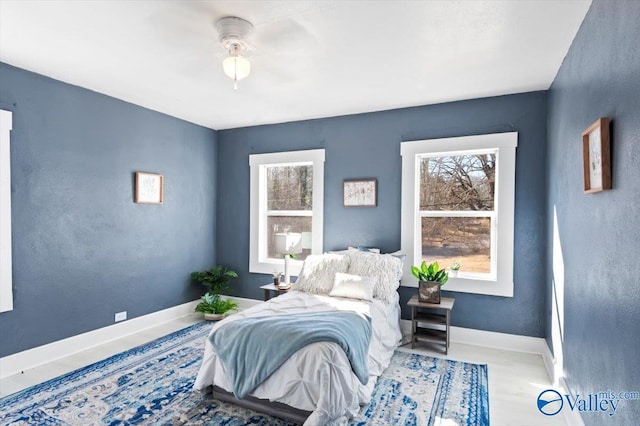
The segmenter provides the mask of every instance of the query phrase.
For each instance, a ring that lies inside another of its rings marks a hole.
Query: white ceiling
[[[214,129],[222,129],[381,110],[521,92],[548,89],[590,5],[591,0],[517,1],[171,1],[160,0],[109,1],[28,1],[0,0],[0,61],[71,83]],[[252,74],[233,91],[233,82],[223,74],[221,62],[225,56],[213,24],[218,19],[232,14],[254,23],[253,48],[247,56],[252,62]]]

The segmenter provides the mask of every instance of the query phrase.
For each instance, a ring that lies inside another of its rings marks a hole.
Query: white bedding
[[[313,412],[304,425],[346,424],[348,419],[356,414],[361,406],[368,403],[377,378],[387,366],[401,338],[399,321],[400,313],[397,292],[394,300],[387,304],[376,299],[372,302],[318,295],[296,291],[290,292],[233,315],[214,325],[212,330],[227,322],[243,318],[287,314],[302,312],[314,312],[338,310],[351,310],[369,315],[372,319],[373,333],[368,354],[369,382],[363,386],[353,372],[344,351],[335,343],[327,342],[314,343],[298,351],[250,394],[255,397],[283,403],[296,408]],[[207,338],[202,365],[194,385],[195,389],[204,390],[213,384],[231,392],[233,388],[225,374],[224,369],[211,344]]]

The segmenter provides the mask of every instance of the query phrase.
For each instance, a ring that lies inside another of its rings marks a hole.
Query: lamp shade
[[[228,77],[237,81],[246,78],[250,73],[250,62],[242,56],[236,55],[238,56],[231,56],[224,59],[223,64],[223,68],[224,72]]]
[[[298,254],[302,252],[301,244],[302,240],[302,233],[275,233],[275,249],[276,253],[283,254]]]
[[[301,248],[304,249],[312,249],[312,233],[310,232],[302,232],[301,244]]]

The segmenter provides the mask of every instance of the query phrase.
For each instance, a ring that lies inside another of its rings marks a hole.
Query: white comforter
[[[243,318],[287,314],[302,312],[314,312],[338,310],[349,310],[363,313],[371,317],[373,332],[368,355],[369,381],[363,386],[356,377],[344,352],[337,344],[329,342],[319,342],[300,349],[250,394],[255,397],[283,403],[296,408],[313,412],[304,425],[346,424],[348,419],[357,413],[361,405],[368,403],[377,378],[387,366],[401,338],[399,322],[400,314],[397,292],[394,299],[389,305],[377,300],[372,302],[316,295],[297,291],[292,291],[234,315],[213,326],[213,330],[226,322]],[[211,344],[207,338],[202,365],[194,385],[195,389],[204,390],[213,384],[231,392],[232,386],[225,374],[224,369]]]

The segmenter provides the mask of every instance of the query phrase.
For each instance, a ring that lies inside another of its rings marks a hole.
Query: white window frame
[[[12,242],[11,219],[11,179],[10,156],[10,135],[12,128],[12,112],[3,110],[0,110],[0,312],[5,312],[13,310],[12,273]]]
[[[249,273],[272,273],[276,270],[282,272],[284,265],[284,259],[269,258],[267,251],[267,218],[269,214],[266,193],[267,186],[266,177],[266,167],[309,165],[313,166],[312,210],[307,213],[312,217],[312,254],[321,254],[323,249],[324,173],[325,149],[316,149],[314,150],[307,150],[260,154],[253,154],[249,156],[250,172],[250,242]],[[299,275],[303,262],[293,259],[290,263],[290,274],[294,276]],[[301,212],[295,211],[288,212],[278,211],[278,215],[286,215],[301,216]]]
[[[419,185],[420,173],[420,158],[426,156],[447,156],[464,155],[467,150],[471,154],[484,150],[496,152],[496,174],[494,204],[494,212],[470,212],[469,215],[492,216],[492,228],[491,253],[493,275],[464,273],[456,277],[450,277],[443,289],[450,291],[513,297],[514,206],[515,190],[515,163],[518,132],[502,133],[404,142],[401,143],[402,171],[401,248],[408,258],[404,266],[402,286],[417,287],[419,282],[411,273],[411,266],[422,263],[421,240],[415,236],[421,235],[421,221]]]

